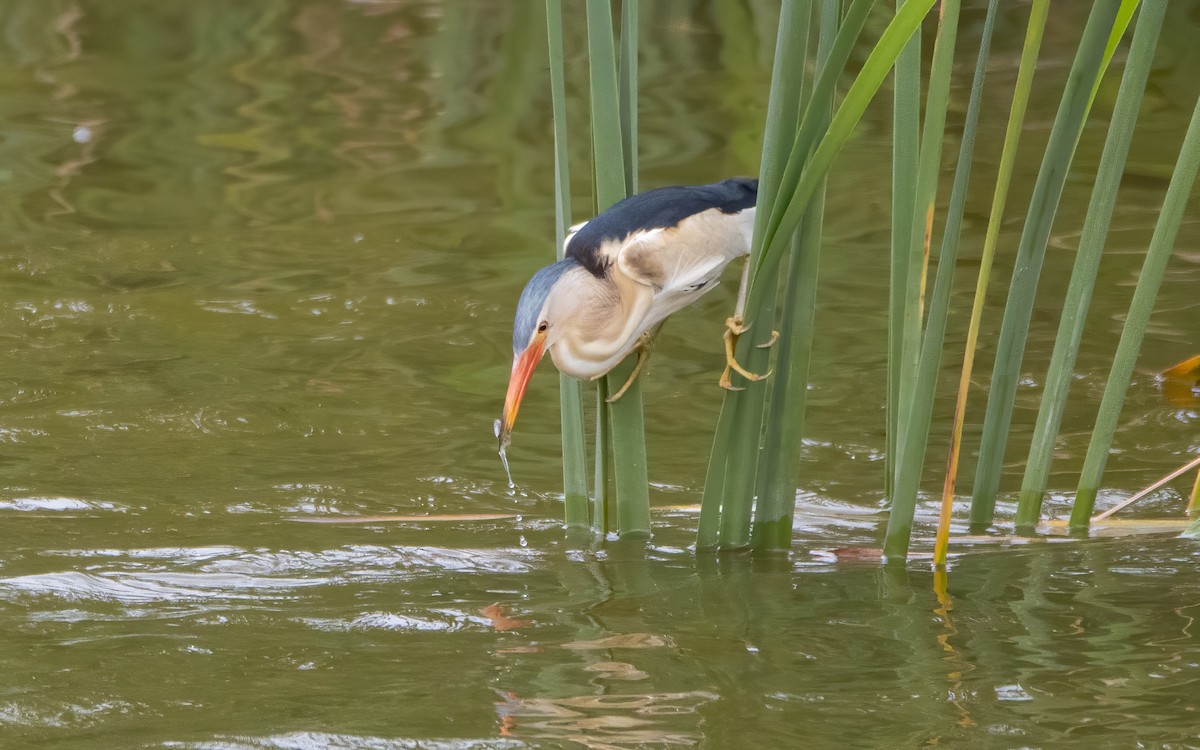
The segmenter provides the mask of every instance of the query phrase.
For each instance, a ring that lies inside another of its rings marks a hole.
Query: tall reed
[[[797,235],[791,251],[780,320],[780,334],[771,391],[771,410],[781,416],[767,422],[759,464],[762,468],[757,477],[752,544],[759,549],[785,549],[790,546],[798,483],[799,464],[807,401],[807,389],[815,322],[825,195],[825,186],[822,182],[812,200],[811,208]],[[819,10],[816,70],[820,71],[827,65],[838,22],[838,0],[823,0]],[[827,127],[833,104],[832,95],[820,102],[814,101],[819,126]]]
[[[760,172],[760,190],[752,248],[746,318],[752,329],[737,342],[736,357],[751,371],[766,371],[771,351],[763,347],[771,339],[769,328],[774,319],[781,264],[795,234],[812,208],[812,203],[836,154],[840,151],[901,52],[933,4],[933,0],[909,0],[890,21],[826,126],[819,104],[832,94],[872,6],[871,0],[852,0],[831,46],[828,62],[819,72],[792,139],[782,138],[783,149],[765,152]],[[760,471],[760,443],[766,418],[768,433],[771,421],[789,416],[773,409],[763,414],[770,380],[749,383],[735,375],[735,379],[745,390],[726,393],[707,476],[697,547],[739,548],[749,546],[756,479]],[[773,108],[767,127],[775,117],[791,118],[786,107]],[[766,176],[779,174],[777,188]],[[759,539],[776,539],[775,535],[763,532]],[[763,516],[764,523],[778,520]]]
[[[986,296],[1003,216],[1035,70],[1049,8],[1049,0],[1035,0],[1032,4],[1007,123],[978,271],[951,428],[950,442],[944,479],[934,561],[938,566],[945,563],[948,544],[949,525],[957,478],[966,408]]]
[[[560,259],[564,252],[563,240],[572,217],[571,205],[566,110],[564,49],[561,0],[546,0],[549,65],[553,119],[555,178],[555,202],[556,214],[555,231],[557,255]],[[589,523],[589,502],[587,486],[585,434],[581,384],[575,379],[560,373],[560,414],[563,461],[565,521],[568,527],[586,527]]]
[[[619,389],[632,370],[634,362],[626,360],[599,382],[597,390],[593,495],[589,509],[585,470],[586,457],[580,387],[579,382],[562,376],[560,391],[563,437],[565,513],[568,526],[589,525],[600,534],[616,529],[622,536],[648,536],[650,525],[644,422],[640,383],[635,381],[619,400],[609,405],[606,397]],[[620,71],[618,67],[610,0],[587,0],[586,11],[595,203],[597,212],[628,196],[637,186],[636,128],[637,118],[637,0],[627,0],[623,5]],[[547,0],[547,24],[555,145],[556,235],[562,239],[571,215],[567,147],[563,32],[561,0]]]
[[[903,432],[898,442],[899,455],[894,494],[885,535],[884,552],[888,559],[901,560],[907,557],[914,514],[932,420],[934,400],[950,307],[951,294],[963,217],[965,209],[986,70],[998,0],[989,3],[981,36],[945,226],[937,262],[937,273],[918,359],[918,369]],[[942,128],[948,101],[948,87],[951,70],[948,54],[940,63],[936,50],[931,78],[931,93],[927,107],[926,122]],[[953,24],[957,23],[957,7],[947,6],[950,12],[943,12],[938,44],[943,45],[942,33],[950,35],[946,44],[953,47]],[[932,214],[932,194],[916,209]],[[929,112],[936,108],[940,115]]]
[[[1159,288],[1200,167],[1200,99],[1193,112],[1170,183],[1168,187],[1125,322],[1093,430],[1072,510],[1070,523],[1073,528],[1086,528],[1095,502],[1120,413]]]
[[[749,502],[737,505],[723,502],[728,480],[745,486],[749,480],[730,471],[731,465],[745,470],[755,468],[753,458],[745,455],[748,441],[743,441],[742,452],[735,456],[734,436],[739,433],[736,410],[727,405],[741,396],[742,391],[727,392],[718,422],[713,453],[708,466],[698,531],[698,547],[703,548],[722,546],[742,546],[749,541],[751,506]],[[791,71],[802,71],[806,62],[812,0],[784,0],[781,9],[768,105],[768,116],[764,132],[764,153],[786,154],[787,144],[798,127],[804,78]],[[785,159],[764,159],[760,166],[755,232],[757,236],[764,206],[772,205],[778,191]],[[744,540],[726,541],[744,530]],[[757,440],[749,448],[757,450]]]
[[[1051,229],[1070,167],[1091,103],[1096,81],[1101,71],[1107,45],[1120,5],[1119,0],[1098,0],[1093,6],[1076,53],[1037,176],[1016,255],[1015,264],[998,340],[975,477],[970,521],[975,525],[989,524],[993,516],[1024,350],[1041,270]]]
[[[785,0],[781,8],[768,109],[769,115],[764,134],[764,151],[781,152],[798,128],[804,77],[793,72],[804,70],[810,33],[811,0]],[[716,447],[710,460],[697,539],[700,547],[721,546],[740,547],[750,543],[751,502],[727,504],[722,501],[727,486],[749,487],[755,481],[751,472],[757,468],[753,453],[758,447],[757,439],[728,443],[718,460]],[[760,166],[757,216],[775,199],[783,169],[783,160],[768,161],[764,159]],[[740,411],[723,409],[718,425],[718,435],[748,435],[749,428],[745,423],[750,419],[751,407]],[[744,391],[726,392],[725,403],[745,398]],[[762,358],[745,363],[750,367],[761,366]],[[764,404],[760,399],[756,407],[760,414]],[[763,398],[761,391],[749,395]],[[756,219],[755,234],[760,230]]]
[[[1074,364],[1082,338],[1084,324],[1100,264],[1101,257],[1145,87],[1167,4],[1166,0],[1145,0],[1142,5],[1118,96],[1110,122],[1104,150],[1100,161],[1075,260],[1027,460],[1016,517],[1018,527],[1031,527],[1039,521],[1056,439],[1073,373]]]
[[[897,59],[894,70],[892,154],[892,214],[889,280],[887,391],[884,494],[889,503],[893,497],[896,477],[899,438],[903,407],[908,402],[917,361],[906,354],[905,344],[911,337],[905,325],[907,308],[918,303],[909,297],[909,273],[919,274],[921,249],[913,246],[912,222],[916,211],[918,174],[920,158],[921,36],[919,28]],[[897,0],[897,13],[905,0]]]

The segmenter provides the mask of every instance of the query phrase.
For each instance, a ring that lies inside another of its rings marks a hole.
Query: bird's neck
[[[551,346],[550,352],[555,365],[560,371],[577,378],[594,379],[608,372],[630,353],[638,338],[646,329],[646,322],[653,298],[653,288],[633,281],[612,267],[603,279],[596,279],[595,298],[596,317],[587,325],[573,329]]]

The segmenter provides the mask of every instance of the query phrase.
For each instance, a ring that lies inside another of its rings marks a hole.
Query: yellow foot
[[[639,356],[638,362],[626,381],[618,391],[606,398],[606,402],[612,404],[622,397],[631,386],[642,368],[643,358]]]
[[[633,370],[626,381],[618,391],[606,399],[606,403],[613,403],[622,397],[631,386],[647,363],[653,344],[653,340],[658,328],[653,329],[655,330],[644,333],[636,346],[637,360]]]
[[[731,372],[735,371],[748,380],[753,381],[761,380],[771,375],[771,370],[764,374],[755,374],[742,367],[736,360],[734,354],[738,337],[750,329],[739,318],[731,317],[726,320],[726,329],[723,336],[724,340],[726,359],[726,367],[719,380],[719,385],[728,390],[743,390],[743,388],[733,386],[731,379]],[[771,340],[760,346],[764,349],[774,344],[778,337],[778,333],[773,330]]]
[[[728,317],[725,322],[727,335],[732,334],[735,338],[735,343],[737,337],[749,330],[749,326],[744,324],[740,316]]]

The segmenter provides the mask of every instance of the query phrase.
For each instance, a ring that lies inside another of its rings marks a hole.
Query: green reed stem
[[[765,129],[756,214],[756,232],[775,197],[787,155],[786,149],[797,129],[803,76],[794,73],[805,68],[811,0],[785,0],[781,8]],[[745,537],[748,543],[752,499],[747,492],[727,493],[732,472],[734,485],[745,482],[744,474],[750,467],[738,467],[734,456],[740,443],[749,443],[757,450],[758,434],[750,436],[742,431],[746,415],[738,408],[740,392],[726,392],[719,420],[706,476],[697,541],[699,549],[726,545],[726,540]],[[745,261],[752,266],[756,245],[752,244],[752,256]],[[754,465],[754,455],[748,461]],[[744,536],[739,527],[744,524]]]
[[[791,145],[782,144],[773,151],[775,158],[785,158],[785,164],[774,181],[767,186],[770,192],[764,197],[760,180],[759,200],[752,244],[751,275],[756,276],[765,266],[770,239],[777,234],[792,195],[798,186],[810,154],[829,128],[815,114],[809,117],[807,109],[802,112],[799,128],[794,130]],[[858,41],[875,0],[852,0],[842,19],[830,51],[829,62],[818,74],[815,80],[810,102],[823,101],[833,96],[836,85]],[[790,231],[782,233],[782,237],[790,237],[795,229],[794,225]],[[789,196],[789,200],[779,200],[780,195]],[[768,109],[768,125],[771,121],[771,111]]]
[[[917,381],[925,299],[925,281],[929,260],[932,225],[942,154],[942,147],[960,4],[944,0],[941,4],[938,30],[930,73],[911,214],[907,224],[911,233],[908,242],[907,268],[904,275],[903,308],[899,403],[900,429],[897,436],[896,457],[897,466],[903,466],[904,440],[909,425]]]
[[[1015,401],[1021,363],[1049,235],[1069,169],[1089,109],[1094,82],[1100,73],[1104,53],[1119,7],[1119,0],[1098,0],[1093,6],[1076,53],[1038,174],[1018,249],[998,342],[984,424],[971,510],[971,523],[977,525],[990,523],[993,516],[1005,449]]]
[[[767,389],[762,386],[726,394],[726,403],[733,402],[734,425],[733,430],[738,437],[728,449],[721,517],[719,545],[724,549],[740,549],[749,546],[751,539],[751,525],[754,489],[758,467],[757,455],[759,450]],[[743,335],[738,347],[739,362],[752,372],[765,372],[770,356],[768,350],[758,347],[769,339],[770,332],[754,331]],[[761,298],[764,308],[774,309],[777,292],[773,289]],[[771,320],[771,312],[749,308],[761,320]],[[734,374],[735,383],[740,376]]]
[[[802,223],[790,261],[777,351],[763,449],[760,456],[751,544],[758,550],[787,549],[791,543],[807,396],[807,388],[813,342],[825,194],[823,183],[815,195],[806,219]],[[823,0],[820,11],[816,70],[823,70],[828,61],[839,18],[839,0]],[[811,107],[824,107],[825,128],[833,106],[832,95],[823,102],[813,101]]]
[[[923,341],[919,343],[918,368],[898,440],[898,469],[883,551],[888,560],[898,561],[906,560],[931,422],[937,379],[949,310],[949,304],[970,171],[991,27],[985,27],[960,149],[947,223],[938,260],[936,279]],[[953,64],[960,4],[955,0],[947,0],[943,5],[934,53],[921,147],[921,162],[912,223],[923,236],[912,235],[912,245],[924,244],[928,221],[932,216]],[[921,303],[920,279],[910,279],[907,293],[911,302]],[[917,314],[916,323],[920,328],[919,309],[909,304],[905,314]],[[905,347],[918,348],[916,344],[905,341]],[[914,322],[906,319],[906,329]]]
[[[719,413],[717,426],[714,435],[714,444],[706,470],[699,517],[696,544],[698,550],[715,549],[719,543],[725,477],[728,464],[728,447],[733,440],[734,415],[727,392],[722,407]]]
[[[1146,0],[1139,17],[1098,169],[1075,260],[1027,461],[1016,516],[1016,526],[1029,528],[1039,521],[1056,441],[1073,374],[1073,370],[1113,211],[1167,4],[1167,0]]]
[[[547,0],[546,7],[554,142],[556,229],[555,233],[558,258],[564,257],[563,240],[572,217],[571,206],[565,90],[565,73],[561,0]],[[560,373],[560,408],[563,467],[565,521],[568,527],[583,527],[589,524],[585,437],[581,384],[575,379]]]
[[[790,145],[798,126],[804,79],[793,71],[803,71],[806,65],[811,11],[811,0],[794,0],[784,4],[781,13],[760,172],[760,188],[755,231],[759,232],[771,203],[775,199]],[[705,487],[721,494],[721,515],[719,529],[719,546],[725,549],[745,548],[751,542],[751,522],[766,389],[753,389],[726,393],[723,410],[730,410],[732,441],[722,449],[723,481],[719,487]],[[742,336],[737,349],[740,363],[752,371],[766,372],[771,352],[751,345],[766,343],[771,331],[755,329]],[[763,301],[764,309],[750,309],[750,315],[773,319],[774,293]],[[753,254],[747,261],[753,284]],[[746,384],[735,372],[734,383]]]
[[[895,63],[893,110],[892,211],[889,297],[885,472],[885,498],[891,503],[894,491],[899,454],[898,443],[906,405],[910,401],[915,371],[916,347],[911,347],[908,308],[918,304],[910,295],[909,275],[920,275],[921,248],[913,245],[913,224],[916,215],[919,165],[921,161],[921,34],[918,28],[901,52]],[[897,0],[896,7],[898,14],[905,0]],[[916,332],[919,336],[920,322],[918,318]]]
[[[1024,42],[1004,139],[980,262],[956,400],[942,496],[942,516],[945,520],[935,546],[935,564],[944,564],[948,540],[949,512],[953,502],[966,408],[986,294],[1022,129],[1048,13],[1049,0],[1034,0]]]
[[[804,113],[780,183],[779,198],[765,228],[756,220],[754,249],[751,264],[752,273],[747,306],[751,321],[762,321],[753,334],[741,337],[736,351],[740,362],[752,371],[762,371],[769,362],[770,351],[759,347],[769,340],[769,331],[763,331],[773,319],[780,260],[836,155],[844,145],[908,39],[914,33],[935,0],[910,0],[887,26],[830,121],[830,127],[821,135],[812,106]],[[766,386],[762,383],[751,383],[746,390],[727,394],[723,408],[733,411],[728,422],[723,414],[713,453],[724,466],[714,469],[710,461],[710,474],[724,475],[719,543],[723,547],[741,547],[750,541],[747,513],[756,476],[754,460],[762,431]],[[848,36],[851,48],[858,32],[845,33],[853,25],[860,29],[871,3],[867,0],[854,0],[832,47],[829,67],[841,70],[850,52],[842,48]],[[821,101],[837,76],[826,70],[819,73],[812,101]],[[739,507],[728,522],[724,517],[730,502],[745,502],[746,508]],[[708,494],[716,490],[706,484],[706,505],[711,508],[715,503]],[[739,462],[736,456],[750,455],[751,467]],[[812,159],[806,158],[811,148]]]
[[[638,30],[639,0],[623,0],[621,7],[621,34],[620,38],[619,91],[625,181],[630,195],[638,192],[637,152],[638,88],[637,82],[638,68]]]
[[[990,0],[981,36],[952,191],[929,317],[930,323],[922,349],[919,394],[928,394],[928,414],[932,414],[933,392],[936,388],[936,373],[941,360],[952,279],[948,276],[943,280],[943,267],[956,261],[967,194],[990,47],[999,0]],[[952,492],[943,494],[935,540],[934,566],[944,566],[946,561],[953,497]],[[914,417],[926,423],[925,435],[914,436],[910,444],[922,444],[922,464],[927,448],[929,418],[923,410],[921,417]],[[930,368],[929,361],[936,356],[938,365]],[[905,536],[911,537],[911,520]]]
[[[1071,528],[1086,528],[1092,512],[1107,458],[1125,397],[1154,304],[1200,165],[1200,99],[1193,112],[1133,296],[1101,403],[1082,471],[1070,520]]]
[[[1110,34],[1106,46],[1100,72],[1093,84],[1091,96],[1093,102],[1098,92],[1104,73],[1111,61],[1142,0],[1121,0],[1121,6],[1118,11]]]
[[[600,534],[607,534],[611,527],[610,520],[614,516],[615,492],[613,485],[611,424],[607,401],[610,387],[606,378],[599,378],[597,382],[597,404],[595,424],[594,472],[591,521],[593,530]]]
[[[928,13],[935,0],[909,0],[892,19],[875,45],[835,111],[829,126],[819,138],[810,159],[805,159],[804,122],[793,146],[780,191],[780,197],[761,242],[762,252],[758,255],[756,275],[765,272],[768,278],[774,278],[788,238],[795,232],[816,189],[827,173],[835,157],[849,140],[851,134],[908,40]],[[758,297],[767,292],[770,284],[753,284],[749,293],[752,309]],[[840,30],[830,57],[832,67],[838,65],[838,49],[842,34]],[[814,98],[822,95],[822,73],[814,90]],[[857,2],[845,16],[845,23],[849,23]]]
[[[597,210],[602,210],[628,196],[628,185],[625,176],[626,153],[622,137],[621,110],[612,26],[612,18],[609,0],[586,0],[592,137]]]
[[[629,113],[627,120],[634,122],[635,98],[621,103],[612,26],[612,14],[609,0],[587,0],[587,30],[592,112],[592,135],[597,209],[601,210],[628,196],[629,186],[625,177],[627,160],[631,162],[630,173],[636,172],[636,153],[626,150],[622,137],[622,111]],[[607,423],[611,431],[612,465],[602,459],[607,451],[597,450],[597,468],[606,476],[611,471],[614,478],[619,531],[622,536],[648,534],[650,530],[647,468],[645,454],[645,436],[640,381],[635,381],[618,402],[611,404],[599,397],[597,413],[597,436],[601,435],[600,423]],[[634,365],[627,360],[605,377],[608,392],[614,393],[620,388]],[[626,93],[636,97],[636,86],[626,86]],[[598,474],[596,484],[598,491],[605,483]]]

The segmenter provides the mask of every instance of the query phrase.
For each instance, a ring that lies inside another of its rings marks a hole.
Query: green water
[[[694,513],[719,402],[720,329],[733,300],[732,280],[667,326],[645,381],[655,535],[648,547],[566,538],[561,530],[556,400],[548,363],[531,386],[510,453],[518,488],[508,489],[491,434],[510,370],[511,312],[526,277],[552,256],[553,212],[548,90],[540,3],[268,2],[183,3],[9,0],[0,21],[0,443],[0,746],[72,748],[405,748],[1200,747],[1200,547],[1169,532],[1084,540],[1004,541],[1071,260],[1120,65],[1103,88],[1051,243],[1014,426],[996,538],[955,544],[947,594],[939,599],[926,559],[890,572],[871,562],[835,562],[831,549],[878,546],[885,518],[881,506],[890,101],[872,108],[831,184],[810,412],[792,557],[763,560],[693,555]],[[775,21],[770,3],[644,3],[641,98],[642,187],[704,181],[755,170]],[[1200,79],[1196,13],[1173,2],[1091,316],[1051,483],[1050,515],[1064,516],[1129,297]],[[1102,508],[1188,460],[1199,448],[1200,406],[1166,401],[1152,373],[1200,351],[1200,213],[1184,223],[1110,459]],[[947,358],[957,363],[1025,17],[1017,6],[1000,19]],[[1011,207],[1024,205],[1080,25],[1079,8],[1053,10]],[[569,6],[568,48],[576,206],[589,204],[583,33]],[[1006,223],[973,397],[981,403],[1019,222]],[[358,516],[513,513],[488,521],[343,523]],[[1179,515],[1183,483],[1151,496],[1133,516]],[[936,491],[947,438],[934,430],[927,489]],[[973,50],[983,14],[975,4],[964,14],[963,50]],[[928,552],[933,503],[920,506],[915,552]],[[939,413],[947,416],[955,375],[947,368]],[[981,415],[974,409],[966,438],[972,451]],[[961,122],[961,89],[949,122]]]

